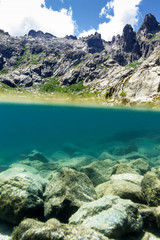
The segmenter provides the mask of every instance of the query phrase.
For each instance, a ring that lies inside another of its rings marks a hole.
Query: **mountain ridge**
[[[6,85],[16,89],[27,88],[28,91],[32,90],[53,93],[58,92],[74,94],[83,96],[83,93],[95,93],[95,96],[100,97],[104,96],[107,103],[123,103],[127,104],[138,103],[145,103],[159,101],[160,95],[160,40],[160,24],[152,14],[147,14],[140,28],[137,33],[133,30],[132,26],[128,24],[124,27],[122,35],[113,36],[112,40],[107,42],[102,39],[100,33],[96,33],[87,37],[79,38],[71,35],[63,38],[58,38],[49,33],[44,33],[41,31],[30,30],[29,34],[22,37],[13,37],[0,29],[0,80],[1,88],[5,88]]]

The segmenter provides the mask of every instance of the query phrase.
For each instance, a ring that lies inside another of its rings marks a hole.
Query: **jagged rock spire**
[[[155,17],[150,13],[146,15],[144,20],[140,28],[137,33],[137,34],[145,37],[148,33],[153,34],[154,34],[159,31],[160,31],[160,26]]]

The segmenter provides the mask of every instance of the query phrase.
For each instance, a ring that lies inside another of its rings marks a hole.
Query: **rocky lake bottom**
[[[124,240],[152,240],[160,239],[160,112],[156,111],[96,107],[20,104],[0,103],[0,130],[1,134],[0,143],[0,240],[50,240],[54,239],[65,240],[109,239]]]

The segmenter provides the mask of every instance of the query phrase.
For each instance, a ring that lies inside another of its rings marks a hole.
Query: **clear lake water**
[[[107,108],[88,107],[49,105],[16,104],[0,103],[0,164],[10,164],[21,159],[35,149],[41,152],[49,158],[55,160],[56,153],[65,154],[71,157],[78,156],[88,155],[96,159],[100,159],[101,154],[106,152],[115,159],[122,158],[133,152],[154,160],[158,160],[160,155],[160,112],[143,110],[134,110]]]

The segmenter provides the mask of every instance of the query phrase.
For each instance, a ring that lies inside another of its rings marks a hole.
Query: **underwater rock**
[[[50,161],[46,163],[43,162],[38,160],[34,160],[30,161],[29,159],[24,159],[26,160],[22,160],[18,163],[16,164],[23,164],[25,167],[26,165],[33,168],[34,170],[35,168],[36,173],[37,173],[42,177],[46,179],[50,179],[52,177],[52,173],[55,171],[59,170],[60,168],[59,164],[56,161],[56,163],[52,161]]]
[[[95,200],[97,196],[92,183],[90,179],[83,173],[80,173],[72,169],[66,168],[62,168],[61,171],[55,174],[50,182],[47,184],[44,195],[45,199],[44,208],[44,214],[47,219],[54,217],[58,219],[62,222],[66,223],[71,215],[77,211],[79,207],[84,203],[82,202],[87,202]]]
[[[10,167],[7,165],[0,165],[0,173],[8,169]]]
[[[102,152],[99,156],[99,160],[104,160],[108,159],[115,160],[116,159],[113,155],[108,152]]]
[[[122,174],[127,173],[136,174],[137,173],[134,169],[130,167],[128,163],[119,163],[121,164],[117,164],[112,167],[112,174]]]
[[[60,150],[55,152],[54,152],[51,157],[51,158],[53,161],[66,160],[70,159],[70,155],[67,153],[61,150],[60,152]]]
[[[25,217],[41,217],[43,214],[43,199],[42,201],[43,193],[43,187],[40,181],[36,180],[36,178],[32,178],[24,174],[20,174],[18,175],[4,180],[0,180],[0,219],[6,220],[8,222],[14,224],[18,224]]]
[[[90,164],[86,166],[82,167],[80,171],[86,174],[91,180],[94,186],[96,186],[104,182],[108,181],[112,172],[112,166],[117,163],[116,162],[108,159],[108,160],[99,161],[95,161]]]
[[[144,177],[141,184],[142,188],[142,193],[143,193],[148,205],[151,206],[156,206],[160,205],[160,181],[157,176],[157,175],[151,172],[147,172],[144,176]]]
[[[149,232],[146,232],[141,240],[160,240],[160,238]]]
[[[16,176],[18,174],[24,173],[28,174],[26,173],[31,174],[29,173],[33,174],[37,174],[38,172],[37,170],[31,167],[24,164],[14,163],[16,164],[12,164],[10,168],[0,173],[0,178],[1,180],[6,179],[10,177]]]
[[[74,153],[80,151],[80,149],[75,145],[71,143],[67,142],[63,144],[62,149],[63,151],[72,156]]]
[[[34,160],[38,160],[42,162],[48,162],[49,161],[43,154],[36,150],[33,150],[28,156],[29,160],[32,160],[30,161]]]
[[[11,240],[11,237],[0,234],[0,240]]]
[[[113,145],[113,146],[108,149],[109,153],[116,156],[120,156],[132,153],[133,152],[137,152],[137,148],[135,144],[131,144],[129,143],[125,145],[119,142],[114,144]]]
[[[62,160],[58,161],[60,167],[63,168],[61,167],[66,167],[74,169],[78,171],[80,171],[80,170],[82,167],[87,165],[90,164],[90,163],[93,159],[93,157],[89,155],[80,155],[82,156],[77,156],[70,158],[67,160]]]
[[[137,204],[138,210],[143,220],[143,230],[151,232],[155,232],[159,231],[158,228],[157,218],[155,210],[156,210],[155,207],[150,207],[146,205],[142,204]]]
[[[96,191],[99,198],[104,196],[107,195],[115,195],[120,197],[124,199],[129,199],[137,203],[145,203],[145,200],[142,193],[141,186],[141,182],[143,178],[143,177],[137,174],[126,174],[128,173],[124,174],[112,175],[111,180],[107,182],[101,184],[96,187]]]
[[[87,228],[91,228],[101,233],[110,238],[120,237],[127,234],[132,233],[138,232],[142,229],[143,223],[142,219],[138,211],[136,204],[129,200],[120,199],[119,197],[115,196],[104,196],[104,197],[95,201],[88,203],[84,203],[76,213],[72,215],[69,221],[72,224],[84,226]]]
[[[136,170],[136,172],[142,175],[143,175],[148,171],[150,170],[150,166],[149,166],[148,162],[141,158],[138,159],[130,161],[129,166],[134,169]]]
[[[79,239],[86,240],[109,240],[108,238],[99,233],[94,230],[85,228],[86,227],[76,227],[72,225],[66,224],[61,224],[58,220],[54,219],[50,219],[45,223],[40,222],[33,219],[26,219],[22,221],[18,227],[16,227],[13,233],[12,240],[41,240],[39,239],[48,240],[77,240],[81,240]]]

